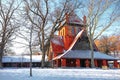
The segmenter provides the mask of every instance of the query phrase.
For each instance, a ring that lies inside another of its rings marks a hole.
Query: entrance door
[[[61,59],[58,59],[58,67],[61,67]]]
[[[80,61],[81,65],[81,67],[85,67],[85,59],[81,59]]]
[[[76,59],[66,59],[66,66],[69,67],[76,67]]]
[[[102,60],[98,60],[98,67],[100,67],[101,69],[102,65]]]

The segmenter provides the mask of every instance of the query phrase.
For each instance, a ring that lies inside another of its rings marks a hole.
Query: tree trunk
[[[32,50],[30,46],[30,75],[32,78]]]
[[[1,47],[0,50],[0,68],[2,68],[3,67],[2,62],[3,53],[3,49],[4,49],[2,45],[0,47]]]
[[[91,41],[90,42],[91,54],[91,68],[92,68],[96,67],[94,65],[94,51],[93,44],[93,40],[91,36],[89,40]]]
[[[42,57],[41,68],[44,68],[45,64],[45,51],[43,49],[42,53]]]
[[[45,64],[45,54],[46,50],[45,52],[45,47],[44,42],[45,44],[45,40],[44,36],[45,38],[44,33],[44,28],[42,28],[42,58],[41,67],[44,68]],[[44,21],[43,25],[44,27],[44,23],[45,23]]]
[[[29,44],[30,54],[30,75],[32,78],[32,35],[33,31],[31,30],[33,30],[33,26],[32,25],[30,32],[30,40]]]
[[[92,47],[91,50],[91,68],[92,68],[96,67],[94,65],[94,52]]]
[[[2,63],[2,59],[1,50],[0,53],[0,68],[4,67],[3,66]]]

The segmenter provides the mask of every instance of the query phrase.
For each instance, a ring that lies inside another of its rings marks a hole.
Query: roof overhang
[[[76,58],[79,58],[79,59],[91,59],[91,50],[69,50],[68,52],[66,52],[66,54],[63,53],[62,55],[60,55],[54,58],[53,60],[55,60],[55,59],[66,58],[67,60],[68,58],[70,59],[71,58],[71,59],[76,59]],[[100,52],[98,51],[94,51],[94,59],[106,59],[106,60],[120,60],[119,58],[116,58],[111,56]],[[63,54],[64,54],[64,55]]]

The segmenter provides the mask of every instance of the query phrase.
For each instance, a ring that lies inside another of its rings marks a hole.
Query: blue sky
[[[99,21],[98,25],[105,25],[109,22],[110,18],[108,18],[112,16],[110,16],[112,12],[113,11],[117,8],[115,8],[115,3],[111,5],[100,18]],[[115,22],[105,31],[104,31],[102,35],[107,35],[118,34],[119,33],[120,35],[120,20],[119,20]],[[89,10],[85,7],[83,8],[82,8],[78,11],[77,12],[78,16],[81,18],[85,15],[89,14],[87,13],[88,11]],[[88,6],[88,4],[90,0],[85,0],[83,1],[82,1],[85,6],[87,6]],[[99,30],[96,30],[98,33],[100,29],[97,29]],[[101,6],[103,7],[103,3]],[[117,14],[117,9],[116,12]],[[94,0],[96,1],[98,0]],[[109,1],[111,0],[107,0]],[[96,6],[95,8],[97,8]],[[104,1],[105,0],[103,0],[103,1]]]
[[[119,33],[120,29],[119,25],[120,27],[120,23],[118,22],[116,22],[111,26],[104,32],[103,33],[102,35],[110,35],[114,34]],[[107,17],[109,17],[109,14],[115,9],[112,7],[110,7],[100,19],[100,21],[98,25],[105,24],[106,24],[107,20],[108,21]],[[82,19],[83,16],[86,15],[87,15],[87,10],[85,6],[84,8],[78,9],[76,12],[78,16]],[[23,50],[19,48],[18,50],[20,51],[16,51],[20,53],[21,53],[25,51],[25,49],[23,49]],[[84,0],[83,3],[85,4],[90,0]],[[59,1],[58,3],[57,0],[56,1],[53,0],[53,2],[56,2],[58,5]],[[55,8],[57,5],[54,5]],[[97,31],[99,32],[99,28]],[[52,10],[52,9],[51,8],[51,10]],[[17,49],[16,48],[16,50],[17,50]]]
[[[120,35],[120,21],[118,21],[116,22],[103,33],[102,35],[110,35],[119,33]],[[87,10],[84,6],[84,8],[78,9],[76,12],[78,16],[82,19],[83,16],[86,15],[87,15]],[[20,47],[24,45],[18,44],[16,43],[14,46],[15,53],[16,52],[20,54],[22,53],[27,49],[23,48]],[[107,21],[106,17],[109,16],[107,13],[109,13],[113,10],[115,9],[111,7],[112,8],[108,9],[108,12],[107,10],[105,15],[103,15],[99,24],[105,24],[106,20]],[[89,0],[78,0],[81,1],[83,2],[83,4],[87,4]],[[52,0],[52,1],[57,3],[58,5],[60,1],[58,0]],[[23,40],[18,38],[15,40],[20,41],[26,42]],[[57,5],[54,5],[55,8]],[[5,0],[3,0],[3,1],[4,1]],[[22,6],[23,6],[23,5],[22,4]],[[52,10],[52,9],[51,8],[51,10]],[[16,46],[17,46],[17,47],[16,48]]]

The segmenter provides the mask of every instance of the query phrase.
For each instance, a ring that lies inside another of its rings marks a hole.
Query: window
[[[65,35],[64,32],[64,28],[63,31],[63,35]]]
[[[75,34],[74,27],[72,27],[72,35],[74,35]]]
[[[61,32],[61,37],[62,35],[62,30]]]

